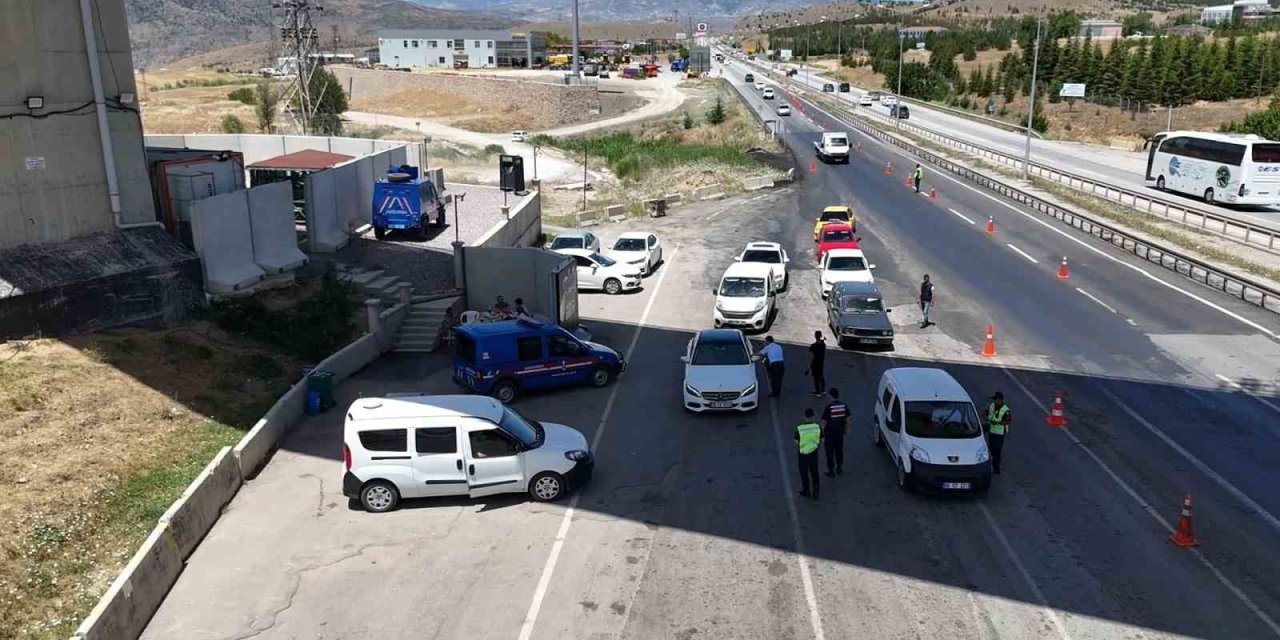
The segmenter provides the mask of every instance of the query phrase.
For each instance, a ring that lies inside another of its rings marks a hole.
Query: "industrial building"
[[[1113,38],[1120,38],[1123,34],[1123,25],[1119,22],[1112,20],[1098,19],[1082,20],[1077,37],[1084,38],[1102,39]]]
[[[1203,7],[1201,15],[1201,22],[1205,24],[1236,23],[1248,20],[1258,20],[1270,17],[1276,13],[1267,0],[1237,0],[1231,4]]]
[[[520,32],[489,30],[388,30],[379,33],[379,61],[392,68],[440,67],[447,68],[480,68],[501,67],[534,68],[544,64],[546,56],[545,34],[541,32]]]

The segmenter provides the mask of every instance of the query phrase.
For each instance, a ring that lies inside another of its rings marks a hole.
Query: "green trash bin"
[[[322,370],[313,370],[307,374],[307,388],[309,392],[314,391],[318,393],[320,397],[320,410],[325,411],[332,407],[336,404],[333,391],[333,372]]]

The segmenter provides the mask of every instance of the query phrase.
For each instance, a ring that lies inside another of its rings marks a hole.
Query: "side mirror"
[[[741,256],[737,256],[733,258],[735,262],[740,262],[742,261],[742,257]]]
[[[686,354],[686,356],[681,356],[679,360],[683,363],[687,363],[689,362],[689,358]]]
[[[855,239],[858,242],[862,242],[862,238],[860,236],[856,236]]]
[[[878,267],[874,264],[871,264],[867,267],[870,269],[875,269]]]
[[[545,243],[542,248],[545,250],[551,250],[551,244],[549,243]]]
[[[893,311],[893,309],[892,308],[889,308],[885,309],[886,314],[887,313],[892,313]]]

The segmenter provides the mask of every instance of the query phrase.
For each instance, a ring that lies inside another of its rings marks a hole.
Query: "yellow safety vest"
[[[987,417],[989,432],[996,435],[1004,435],[1006,432],[1006,426],[1003,421],[1011,409],[1007,405],[1003,405],[997,410],[993,404],[990,404],[988,408]]]
[[[809,454],[815,452],[819,446],[821,435],[821,427],[815,423],[803,423],[797,426],[797,430],[799,437],[798,446],[800,454]]]
[[[914,171],[914,177],[918,179],[923,177],[923,171],[922,167],[917,167]]]

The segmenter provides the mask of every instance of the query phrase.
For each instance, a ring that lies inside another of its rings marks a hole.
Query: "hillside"
[[[262,59],[268,58],[266,44],[271,35],[272,14],[268,0],[126,0],[135,63],[139,66],[152,66],[195,55],[235,47],[261,43]],[[518,21],[495,13],[471,13],[429,7],[401,0],[328,0],[320,4],[325,10],[312,16],[326,46],[331,48],[335,31],[341,47],[376,42],[376,31],[387,28],[507,28]]]
[[[629,20],[669,19],[679,16],[679,22],[685,22],[691,11],[695,20],[718,16],[738,16],[762,12],[769,12],[812,4],[813,0],[708,0],[692,5],[686,2],[674,0],[580,0],[579,8],[581,20],[615,22],[622,18]],[[572,3],[560,0],[411,0],[421,4],[452,9],[475,11],[500,11],[506,14],[537,21],[563,21],[571,19]]]

